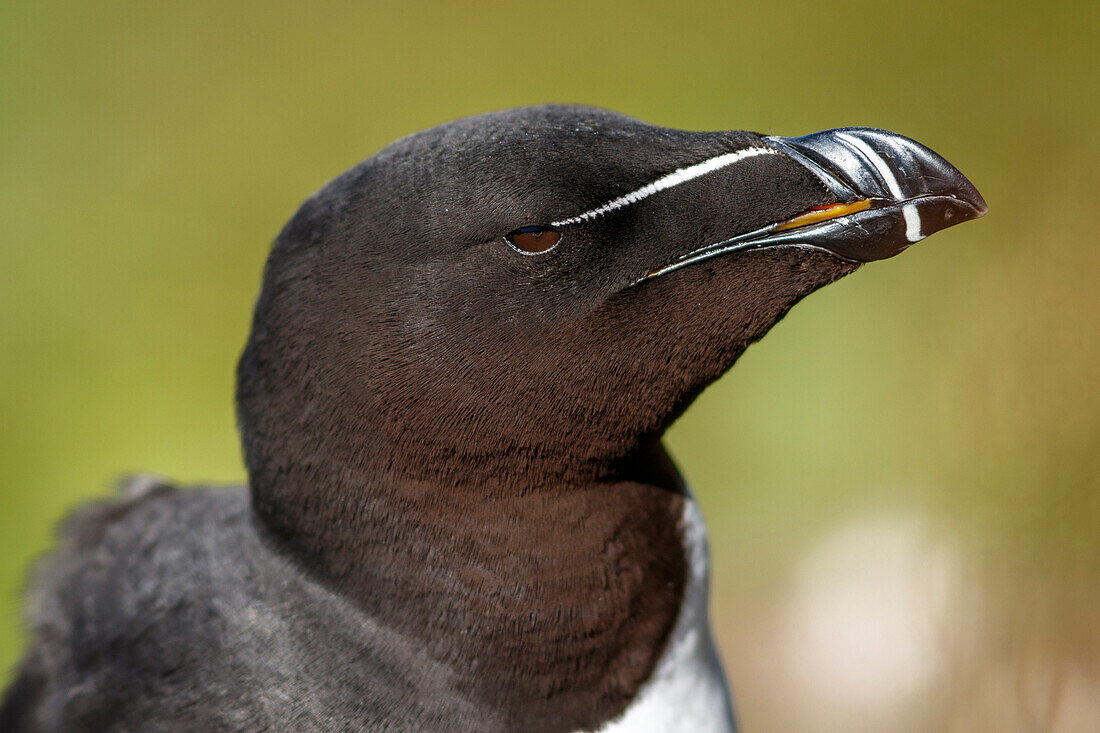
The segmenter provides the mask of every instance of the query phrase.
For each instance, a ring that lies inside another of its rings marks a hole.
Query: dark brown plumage
[[[249,475],[248,489],[180,491],[165,484],[85,511],[69,522],[61,547],[40,573],[30,608],[36,637],[0,717],[11,730],[349,729],[570,731],[596,729],[623,713],[652,674],[683,605],[688,571],[683,541],[684,487],[659,438],[686,406],[805,295],[855,270],[859,262],[822,246],[753,246],[649,277],[697,248],[755,232],[837,200],[831,178],[777,143],[748,132],[688,132],[656,127],[608,111],[545,105],[461,120],[403,139],[336,179],[305,202],[274,243],[238,376],[239,417]],[[752,148],[764,153],[570,223],[569,219],[686,167]],[[557,245],[531,255],[506,242],[507,234],[534,224],[556,233]],[[872,211],[889,235],[898,212]]]

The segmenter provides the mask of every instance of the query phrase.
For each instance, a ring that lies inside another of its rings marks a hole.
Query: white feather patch
[[[706,530],[700,510],[689,493],[686,498],[682,522],[684,548],[689,571],[679,614],[664,651],[651,676],[621,716],[599,729],[600,733],[737,733],[727,682],[712,638],[708,611],[709,565]]]

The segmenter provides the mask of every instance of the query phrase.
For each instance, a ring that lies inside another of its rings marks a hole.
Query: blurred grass
[[[1100,645],[1088,620],[1100,596],[1100,368],[1100,250],[1094,222],[1100,212],[1100,149],[1097,145],[1100,15],[1095,3],[853,3],[826,8],[782,1],[765,4],[703,3],[251,3],[5,2],[0,5],[0,524],[0,668],[19,654],[19,591],[28,561],[47,547],[54,522],[73,504],[100,493],[119,472],[149,469],[184,480],[242,480],[232,411],[232,374],[269,241],[300,201],[328,179],[397,137],[457,116],[542,101],[591,102],[669,126],[798,134],[841,125],[875,125],[911,135],[945,155],[976,183],[992,207],[987,219],[939,234],[896,260],[873,265],[805,302],[696,403],[668,436],[671,448],[702,501],[711,525],[719,617],[738,622],[737,605],[766,590],[823,527],[872,507],[904,507],[932,513],[959,528],[996,593],[1005,625],[1086,657]]]

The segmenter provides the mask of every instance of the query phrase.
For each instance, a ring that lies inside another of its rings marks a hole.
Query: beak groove
[[[646,280],[707,258],[734,251],[791,245],[825,251],[852,262],[866,262],[895,256],[912,244],[944,228],[985,215],[988,206],[973,184],[949,162],[928,148],[904,136],[874,128],[852,127],[829,130],[800,137],[765,137],[765,141],[811,171],[831,193],[836,203],[823,209],[825,213],[814,210],[782,222],[689,252],[673,263],[647,274]]]
[[[819,246],[847,259],[864,262],[893,256],[914,243],[941,229],[985,215],[988,206],[974,185],[948,161],[920,143],[898,134],[872,128],[851,127],[835,129],[795,138],[769,137],[767,141],[811,170],[839,200],[868,199],[874,201],[873,212],[858,218],[864,220],[877,219],[879,226],[869,227],[870,237],[855,226],[847,238],[837,225],[815,233],[803,232],[808,244]],[[853,220],[853,224],[866,225],[866,221]]]

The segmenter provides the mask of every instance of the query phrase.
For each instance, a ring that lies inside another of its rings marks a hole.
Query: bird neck
[[[684,506],[683,484],[662,447],[657,443],[622,462],[613,475],[589,483],[560,481],[518,488],[504,480],[448,483],[316,463],[280,473],[275,485],[252,486],[257,515],[280,537],[278,545],[376,621],[422,641],[425,649],[456,669],[462,692],[505,717],[512,729],[565,730],[589,729],[621,713],[655,666],[677,616],[684,591],[687,567],[679,526]]]

